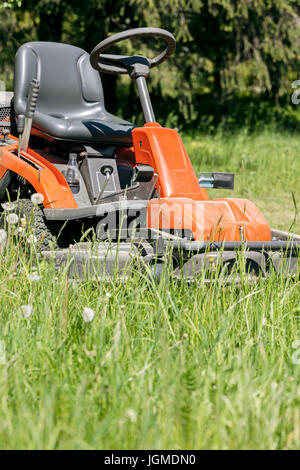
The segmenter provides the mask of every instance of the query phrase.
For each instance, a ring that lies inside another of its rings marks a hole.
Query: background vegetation
[[[150,79],[151,93],[157,118],[166,125],[214,131],[216,124],[221,122],[227,127],[246,125],[251,128],[270,122],[282,127],[298,128],[300,117],[291,104],[292,81],[299,78],[300,16],[300,4],[298,0],[121,0],[90,0],[86,3],[79,0],[6,0],[0,4],[0,47],[1,53],[0,78],[6,82],[8,88],[12,88],[14,54],[22,43],[33,40],[62,41],[79,46],[90,52],[94,46],[108,35],[124,30],[141,26],[153,26],[165,28],[173,33],[178,41],[175,55],[166,63],[152,72]],[[118,113],[131,120],[137,121],[140,117],[140,109],[133,84],[128,77],[120,78],[103,74],[107,109],[114,113]],[[161,44],[147,42],[147,45],[124,43],[123,53],[129,53],[133,50],[150,54],[161,48]]]
[[[36,253],[34,246],[27,252],[9,235],[8,244],[0,259],[0,449],[200,449],[300,449],[300,376],[299,331],[300,309],[299,271],[293,280],[289,275],[272,273],[269,279],[227,285],[221,282],[206,284],[201,275],[194,283],[174,282],[166,276],[157,285],[146,270],[121,283],[115,275],[108,281],[71,281],[63,268],[58,272]],[[184,142],[196,172],[215,170],[236,172],[236,188],[230,195],[252,199],[266,216],[271,226],[300,233],[299,215],[295,207],[300,201],[300,163],[299,110],[291,105],[292,81],[299,78],[299,30],[300,2],[291,0],[162,0],[88,0],[6,0],[0,4],[0,79],[5,81],[8,89],[12,88],[14,53],[23,42],[37,39],[69,42],[89,51],[108,34],[139,26],[159,26],[174,32],[178,42],[176,54],[167,62],[153,71],[149,80],[157,118],[168,125],[184,128]],[[129,79],[103,75],[107,109],[141,123],[140,109],[133,84]],[[126,44],[122,52],[137,51],[151,53],[156,44]],[[86,306],[96,312],[92,321],[86,322],[83,313]],[[223,190],[212,191],[214,198],[224,194]]]

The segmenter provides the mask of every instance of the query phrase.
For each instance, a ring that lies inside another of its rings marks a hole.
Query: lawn
[[[64,268],[57,273],[52,265],[37,258],[34,247],[26,258],[20,245],[10,244],[5,257],[1,258],[0,281],[0,449],[7,449],[271,449],[298,449],[300,444],[300,304],[299,279],[274,274],[266,281],[259,278],[255,284],[228,285],[217,283],[206,285],[201,278],[192,285],[170,281],[165,275],[159,284],[153,281],[149,272],[138,273],[123,283],[113,277],[110,282],[68,281]],[[252,199],[265,214],[272,226],[288,230],[295,218],[293,198],[300,206],[300,136],[267,131],[249,136],[245,130],[230,136],[219,133],[215,136],[188,136],[184,139],[196,171],[233,171],[236,175],[236,188],[232,194]],[[85,322],[82,313],[86,306],[97,312],[92,321]],[[25,318],[21,305],[32,305],[32,314]],[[292,230],[300,233],[300,224],[297,218]],[[215,191],[216,198],[225,192]]]

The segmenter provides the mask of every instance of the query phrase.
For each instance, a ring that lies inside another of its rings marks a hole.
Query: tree
[[[219,116],[224,112],[229,98],[237,99],[242,94],[260,97],[277,103],[285,98],[288,83],[297,78],[299,66],[300,10],[299,0],[99,0],[84,2],[80,0],[6,0],[0,6],[0,44],[1,50],[0,77],[12,85],[13,57],[17,48],[24,42],[32,40],[62,41],[76,45],[90,52],[94,46],[107,36],[124,30],[142,26],[161,27],[171,31],[177,39],[177,47],[175,55],[151,73],[148,81],[157,118],[172,125],[183,123],[197,124],[203,113]],[[118,112],[130,119],[141,114],[133,82],[110,75],[102,74],[106,105],[110,113]],[[149,55],[157,53],[162,46],[159,42],[147,42],[143,40],[133,45],[126,43],[122,45],[122,54],[132,54],[134,50]]]

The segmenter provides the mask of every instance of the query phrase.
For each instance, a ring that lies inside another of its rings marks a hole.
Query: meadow
[[[113,276],[110,281],[68,281],[65,267],[56,272],[53,265],[38,257],[33,244],[26,256],[21,246],[10,239],[6,251],[1,258],[0,283],[0,449],[298,449],[300,444],[300,280],[287,275],[272,273],[268,280],[259,279],[254,283],[242,282],[238,285],[219,283],[206,284],[201,277],[194,283],[176,282],[164,275],[160,283],[154,282],[149,272],[137,273],[123,283]],[[300,135],[264,129],[253,135],[242,129],[232,134],[221,131],[213,135],[185,135],[184,141],[196,171],[229,171],[236,173],[236,188],[230,195],[249,198],[257,204],[273,227],[300,233],[299,207],[300,203]],[[224,196],[224,190],[210,191],[212,197]]]

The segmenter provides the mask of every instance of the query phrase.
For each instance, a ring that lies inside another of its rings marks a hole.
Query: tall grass
[[[75,281],[68,279],[66,266],[56,270],[53,262],[40,257],[32,244],[25,249],[10,237],[7,248],[1,257],[0,276],[0,448],[5,449],[96,449],[210,448],[215,449],[298,449],[300,444],[300,362],[299,329],[300,311],[299,278],[272,273],[268,280],[257,279],[255,283],[229,284],[219,283],[205,284],[201,277],[195,283],[175,282],[164,273],[160,283],[155,282],[147,269],[134,271],[133,276],[121,282],[116,275],[105,281]],[[256,152],[256,177],[251,179],[245,171],[246,185],[238,180],[237,192],[248,189],[263,203],[265,192],[258,183],[262,155],[269,161],[278,176],[284,167],[271,145],[268,158],[260,137],[238,136],[232,140],[219,136],[214,142],[219,161],[218,171],[231,169],[230,161],[238,168],[238,155],[242,147]],[[205,171],[211,163],[213,141],[201,136],[196,144],[188,143],[194,163]],[[274,139],[287,151],[294,171],[298,168],[296,145],[290,138],[292,152],[285,143],[285,137],[266,135],[266,146]],[[96,311],[92,322],[85,322],[82,314],[86,306]],[[286,228],[290,223],[286,205],[281,224]],[[23,305],[32,305],[32,314],[25,319]],[[269,171],[265,176],[270,178],[269,193],[275,176]],[[285,171],[292,181],[298,176]],[[280,179],[277,187],[285,191]]]

